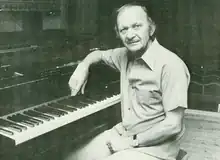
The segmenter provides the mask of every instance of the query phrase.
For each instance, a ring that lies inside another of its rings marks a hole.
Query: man
[[[126,4],[117,10],[117,14],[115,30],[125,47],[102,51],[95,51],[89,54],[78,66],[68,82],[72,92],[72,95],[76,95],[80,89],[83,94],[84,90],[87,81],[89,66],[94,63],[101,61],[120,71],[122,122],[118,124],[111,129],[102,133],[69,155],[68,159],[77,160],[117,160],[121,159],[156,160],[174,160],[178,154],[179,150],[179,143],[184,131],[183,119],[184,111],[187,107],[187,94],[190,77],[187,67],[181,59],[175,54],[161,46],[154,37],[156,26],[152,18],[150,17],[146,8],[137,4]]]

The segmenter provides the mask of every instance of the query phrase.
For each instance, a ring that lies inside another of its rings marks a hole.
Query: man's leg
[[[110,129],[98,135],[91,140],[86,142],[86,143],[81,146],[72,152],[68,154],[65,160],[99,160],[111,155],[111,154],[106,144],[106,143],[111,136],[114,136],[115,132],[114,129]]]
[[[154,157],[144,153],[136,151],[137,150],[131,149],[127,149],[129,150],[125,150],[112,154],[112,155],[107,157],[101,160],[137,160],[135,159],[140,160],[162,160],[162,159]]]

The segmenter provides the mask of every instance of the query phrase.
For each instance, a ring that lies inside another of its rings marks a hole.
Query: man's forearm
[[[178,127],[176,128],[171,125],[163,124],[165,123],[161,122],[149,129],[144,132],[137,134],[137,138],[138,140],[139,146],[149,146],[158,144],[177,134],[181,131],[180,127]]]

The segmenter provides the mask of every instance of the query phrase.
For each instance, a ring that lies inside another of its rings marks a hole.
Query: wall
[[[178,0],[177,7],[177,13],[176,17],[178,40],[180,38],[182,47],[180,47],[180,52],[186,52],[183,53],[186,60],[188,61],[189,65],[201,67],[205,72],[219,69],[219,65],[220,37],[219,30],[220,32],[220,23],[218,17],[219,13],[220,13],[219,9],[220,3],[218,0],[212,0],[208,1],[204,0],[183,0],[185,1]]]
[[[170,31],[164,34],[168,41],[176,41],[170,44],[177,47],[177,54],[181,55],[187,64],[190,70],[191,74],[190,95],[189,99],[190,106],[197,109],[217,111],[218,105],[220,102],[220,74],[219,69],[220,59],[220,23],[218,17],[220,13],[219,9],[220,5],[220,1],[216,0],[212,0],[208,1],[204,0],[170,0],[168,1],[176,3],[176,8],[170,8],[170,10],[176,10],[173,15],[174,19],[173,20],[174,24],[170,23],[167,23],[167,26],[172,28],[176,27],[173,35]]]

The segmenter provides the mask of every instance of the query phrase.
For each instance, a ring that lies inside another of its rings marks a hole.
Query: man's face
[[[118,32],[118,34],[123,43],[127,49],[133,53],[142,52],[144,52],[147,48],[148,42],[152,34],[151,31],[152,31],[150,25],[151,25],[147,18],[147,16],[143,9],[141,7],[136,6],[132,7],[126,8],[120,12],[117,18]]]

